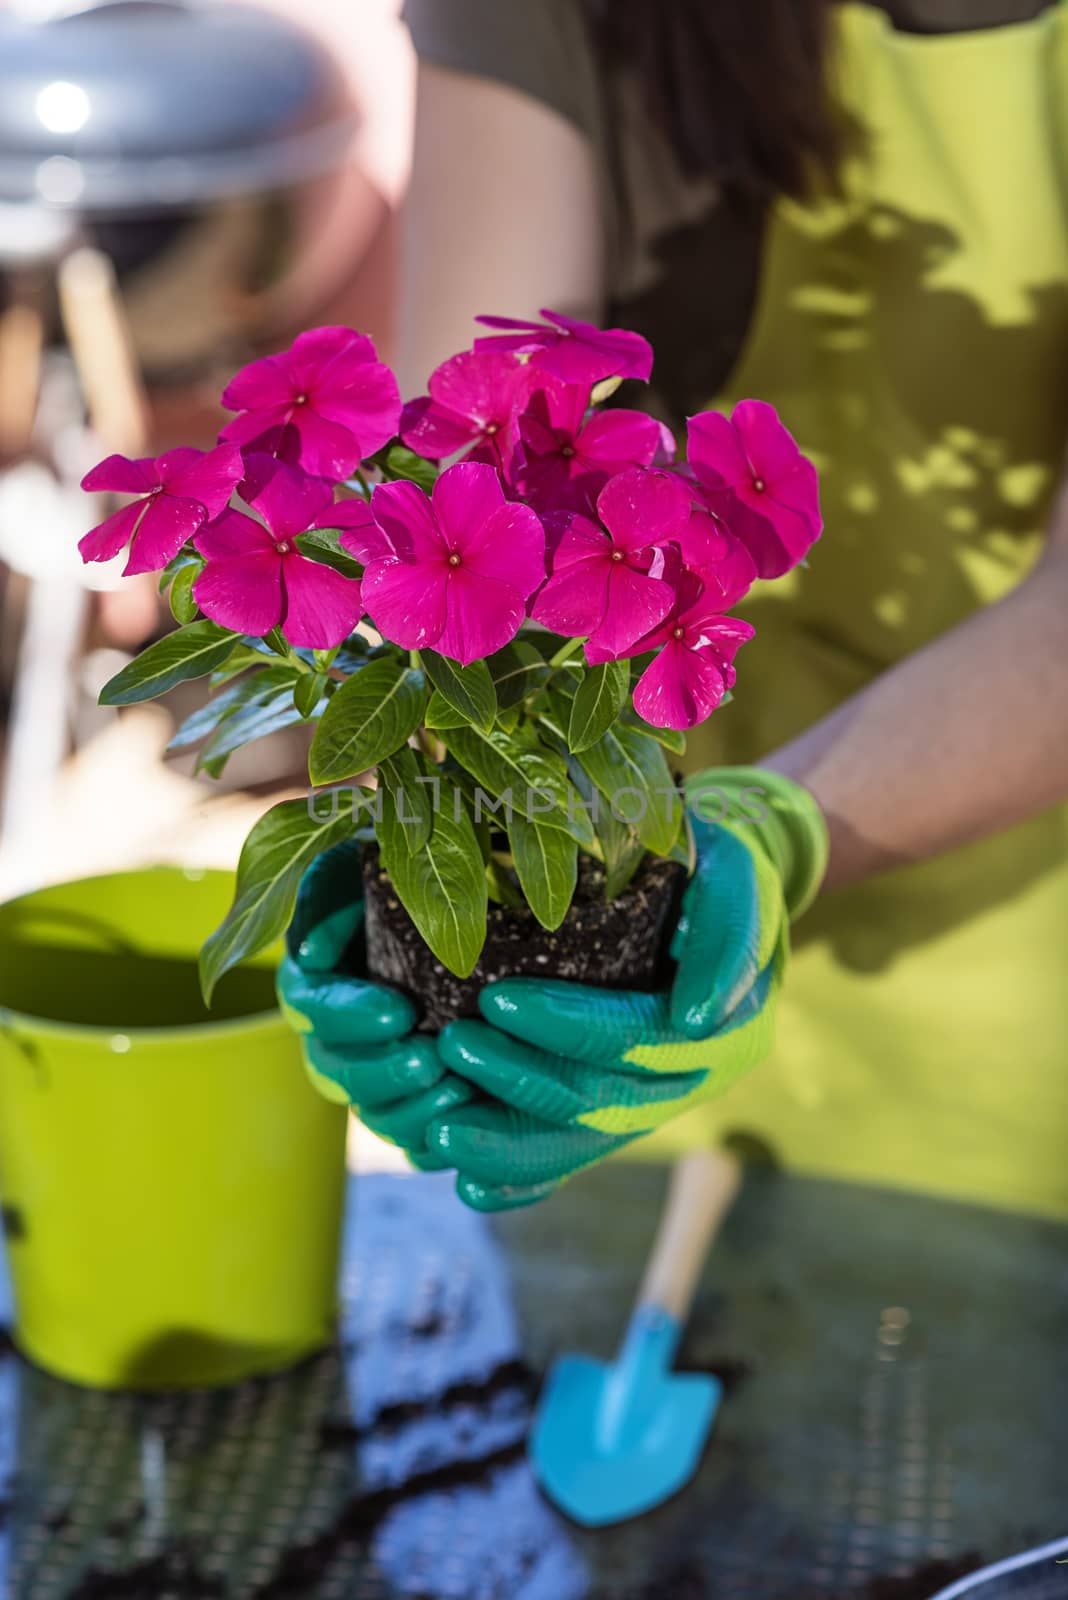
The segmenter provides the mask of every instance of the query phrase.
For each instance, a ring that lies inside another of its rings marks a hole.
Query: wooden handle
[[[62,321],[94,429],[105,448],[133,456],[143,454],[148,433],[148,407],[113,266],[104,252],[83,246],[65,258],[58,269],[58,287]]]
[[[706,1254],[737,1193],[741,1180],[741,1168],[736,1159],[723,1150],[698,1150],[679,1159],[672,1170],[667,1197],[638,1298],[638,1306],[657,1305],[681,1322],[687,1317]]]

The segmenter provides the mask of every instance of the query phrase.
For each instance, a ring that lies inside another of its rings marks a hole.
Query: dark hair
[[[831,0],[586,0],[597,40],[609,67],[627,69],[643,86],[649,111],[666,135],[685,174],[713,176],[737,196],[762,201],[777,193],[804,196],[820,178],[833,186],[845,132],[827,90],[827,62]]]

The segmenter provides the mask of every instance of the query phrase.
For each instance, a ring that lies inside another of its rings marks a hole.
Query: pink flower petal
[[[706,510],[698,507],[692,507],[690,517],[685,527],[674,537],[687,567],[701,569],[714,566],[726,558],[732,547],[732,542],[725,525]]]
[[[428,395],[407,403],[402,412],[399,427],[400,437],[405,446],[428,460],[437,461],[454,454],[470,445],[481,434],[478,426],[468,417],[458,415],[435,404]]]
[[[648,666],[635,687],[633,701],[638,714],[651,726],[685,729],[698,725],[720,704],[727,687],[724,675],[710,652],[692,651],[676,640],[670,640]]]
[[[176,449],[157,459],[156,465],[162,482],[168,494],[197,500],[203,505],[209,518],[219,515],[228,503],[232,493],[246,473],[241,452],[235,444],[227,443],[206,452]]]
[[[603,466],[606,470],[619,471],[628,465],[648,467],[653,464],[661,445],[661,425],[645,413],[619,408],[596,413],[581,431],[576,440],[578,454],[589,466]]]
[[[775,408],[769,403],[756,400],[743,400],[734,407],[731,421],[740,438],[745,455],[755,475],[768,480],[774,480],[792,471],[797,465],[801,453],[793,437],[782,422]]]
[[[363,563],[388,557],[395,553],[387,538],[375,522],[369,503],[360,499],[348,499],[326,508],[312,521],[312,527],[339,530],[339,541],[342,547]]]
[[[648,380],[652,370],[653,352],[647,340],[629,330],[613,329],[605,330],[551,311],[542,311],[550,326],[505,317],[482,315],[475,318],[478,323],[504,331],[494,336],[475,340],[475,352],[480,353],[491,350],[531,352],[531,365],[548,372],[562,381],[590,386],[610,376],[631,377]]]
[[[530,391],[525,403],[524,412],[550,430],[559,430],[573,440],[581,431],[589,405],[589,386],[585,384],[569,384],[556,379],[547,371],[527,367],[527,385]]]
[[[633,331],[621,329],[600,329],[590,324],[544,309],[539,314],[570,337],[552,348],[545,368],[566,379],[566,367],[573,366],[577,375],[568,381],[585,381],[585,376],[578,377],[580,352],[585,353],[588,372],[592,362],[597,361],[602,369],[589,381],[596,382],[611,376],[649,381],[653,364],[653,350],[648,341]]]
[[[390,368],[383,363],[368,361],[356,364],[341,374],[339,360],[323,378],[316,389],[309,409],[323,421],[344,427],[355,438],[359,454],[357,461],[372,455],[396,435],[401,414],[401,400],[396,380]]]
[[[526,616],[523,598],[511,584],[482,576],[461,567],[450,572],[447,580],[446,623],[433,648],[464,666],[493,653],[515,638]]]
[[[263,554],[275,554],[275,541],[261,523],[241,512],[229,508],[216,519],[200,528],[194,538],[195,549],[210,562]]]
[[[220,433],[220,440],[242,446],[257,446],[264,451],[272,450],[276,447],[292,408],[288,400],[276,407],[245,411],[226,422]]]
[[[524,505],[506,502],[499,505],[466,539],[462,548],[463,571],[510,584],[523,600],[546,581],[546,571],[544,530],[535,512]]]
[[[296,337],[289,349],[277,358],[289,377],[294,395],[316,391],[320,386],[331,387],[338,381],[338,367],[343,375],[355,366],[376,363],[377,355],[372,339],[349,327],[336,325],[328,325],[304,331]]]
[[[433,513],[448,549],[462,552],[470,539],[490,516],[506,502],[498,474],[494,468],[485,464],[462,462],[448,468],[437,478],[432,491]]]
[[[151,497],[133,539],[124,575],[131,575],[152,571],[161,571],[173,559],[187,539],[191,538],[206,519],[205,509],[200,502],[167,494]]]
[[[333,493],[331,486],[322,479],[296,471],[284,463],[262,454],[250,454],[246,459],[246,475],[241,487],[242,498],[261,516],[273,534],[280,539],[291,539],[307,529],[318,515],[332,505]]]
[[[736,538],[728,538],[726,551],[709,565],[702,565],[698,571],[706,589],[701,603],[707,613],[728,611],[739,603],[749,591],[759,575],[755,561],[747,548]]]
[[[348,427],[319,415],[311,403],[294,407],[276,449],[280,459],[310,475],[338,482],[350,476],[363,458],[365,451],[363,443]],[[368,453],[377,446],[367,448]]]
[[[288,408],[295,393],[291,377],[278,356],[268,356],[249,363],[237,372],[223,391],[221,401],[223,408],[230,411],[263,410],[270,408]]]
[[[467,417],[481,426],[503,421],[509,414],[517,396],[517,383],[524,369],[516,356],[496,351],[467,351],[450,358],[433,372],[428,383],[429,396],[435,404],[454,414]]]
[[[121,455],[113,454],[94,466],[81,480],[81,487],[88,492],[100,491],[143,495],[147,493],[159,484],[160,480],[155,461],[151,458],[129,459]]]
[[[740,437],[728,418],[717,411],[706,411],[688,419],[687,461],[701,483],[714,487],[730,486],[751,480],[753,475],[743,449]]]
[[[552,631],[581,638],[592,634],[602,622],[608,601],[609,575],[613,567],[608,550],[560,565],[538,595],[531,610],[531,617]]]
[[[392,551],[405,562],[433,562],[444,564],[448,552],[434,516],[430,499],[420,487],[407,481],[378,485],[372,494],[371,507],[374,520],[388,541]]]
[[[782,576],[802,560],[817,536],[805,515],[779,504],[768,492],[760,494],[750,489],[741,489],[730,494],[724,502],[723,516],[732,534],[743,543],[753,557],[759,576],[768,579]]]
[[[611,559],[612,551],[611,542],[601,528],[588,517],[573,513],[553,513],[545,519],[547,547],[552,555],[552,571],[554,576],[575,563],[592,557],[607,561]]]
[[[647,633],[668,615],[675,601],[675,591],[670,583],[634,571],[623,562],[611,563],[608,576],[608,594],[602,621],[593,634],[590,641],[599,652],[607,652],[609,659],[621,656],[640,638]]]
[[[632,468],[619,473],[607,483],[598,498],[597,507],[601,519],[612,534],[614,544],[621,549],[633,552],[680,536],[689,520],[691,503],[689,492],[677,477],[663,472]]]
[[[204,614],[215,622],[236,632],[256,636],[263,636],[280,623],[283,613],[282,558],[273,550],[209,562],[193,584],[193,597]]]
[[[733,662],[738,650],[755,636],[755,628],[743,619],[728,616],[698,618],[686,617],[686,642],[691,649],[710,650],[722,668]],[[691,639],[691,632],[696,636]]]
[[[285,596],[285,610],[281,625],[283,634],[292,645],[313,649],[329,649],[339,644],[351,634],[362,614],[361,583],[293,551],[283,557],[282,579]]]
[[[445,625],[449,567],[443,562],[430,566],[418,566],[393,557],[373,562],[366,568],[362,582],[363,605],[378,631],[402,648],[411,650],[435,646]]]
[[[106,561],[114,558],[130,540],[145,507],[145,501],[141,499],[122,508],[88,531],[79,541],[78,548],[84,562]]]

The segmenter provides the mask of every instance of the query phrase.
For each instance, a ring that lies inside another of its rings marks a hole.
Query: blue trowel
[[[534,1472],[549,1497],[578,1524],[594,1527],[624,1521],[656,1506],[682,1487],[694,1473],[721,1401],[722,1385],[713,1375],[673,1373],[672,1364],[708,1249],[740,1186],[740,1170],[733,1158],[721,1151],[696,1151],[680,1159],[672,1171],[667,1199],[634,1311],[616,1359],[610,1365],[582,1355],[564,1355],[551,1368],[534,1422],[529,1447]]]

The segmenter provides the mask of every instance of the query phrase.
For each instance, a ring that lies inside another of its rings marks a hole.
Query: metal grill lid
[[[81,7],[45,21],[27,21],[16,12],[0,11],[0,202],[34,202],[48,206],[111,210],[181,207],[224,196],[262,192],[302,181],[340,165],[351,145],[357,119],[345,98],[341,77],[327,51],[297,25],[249,5],[199,0],[115,0]]]

